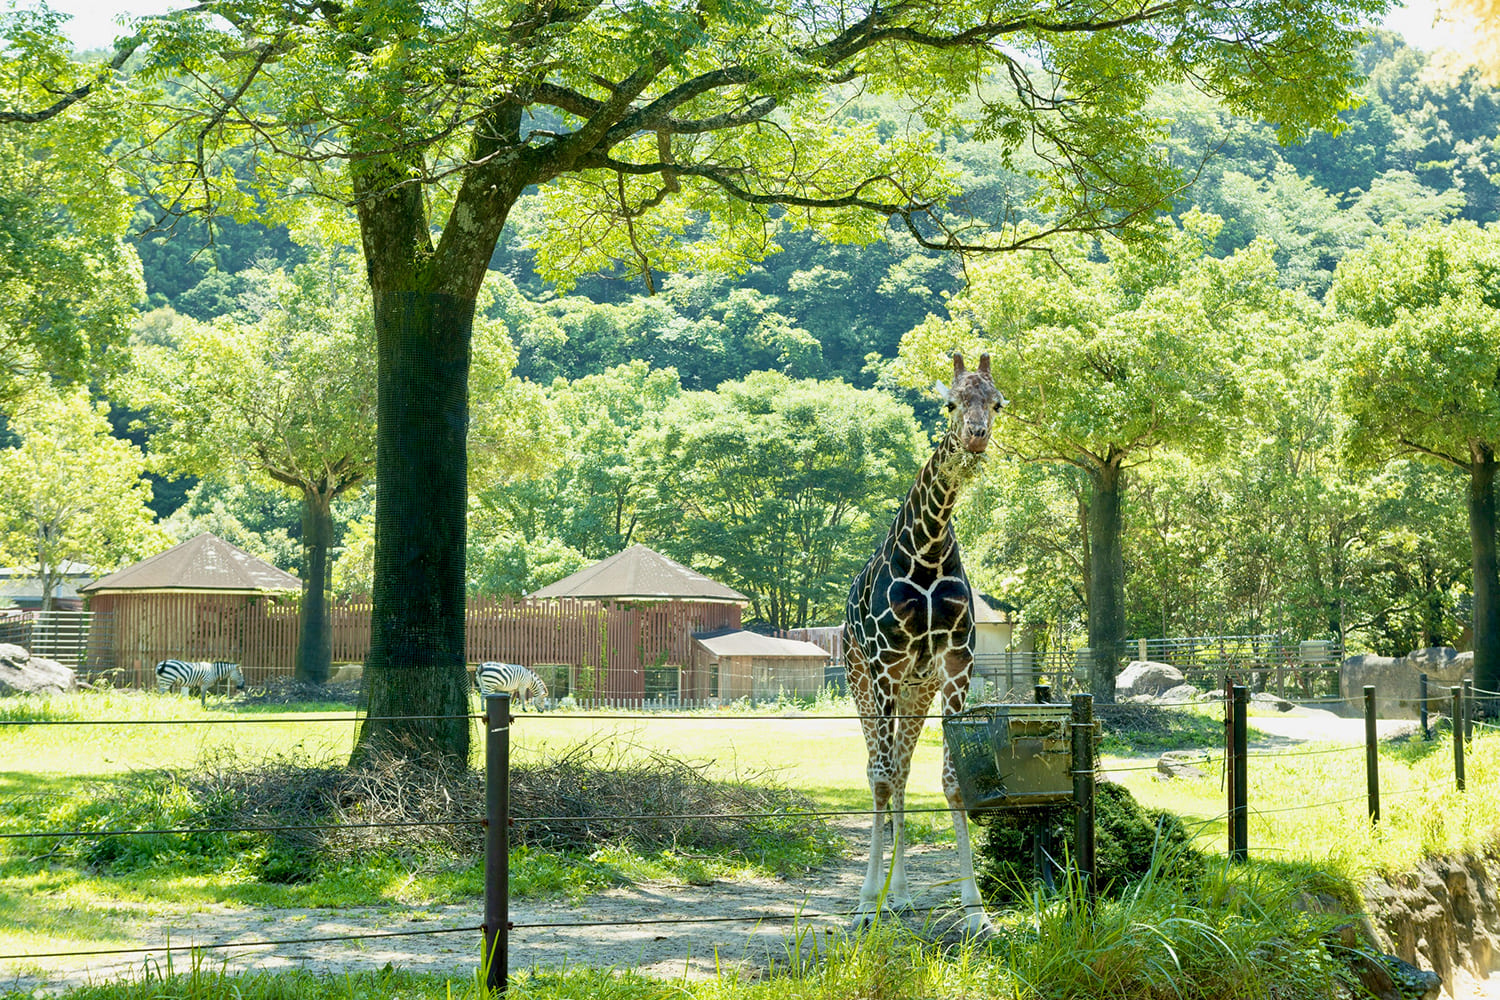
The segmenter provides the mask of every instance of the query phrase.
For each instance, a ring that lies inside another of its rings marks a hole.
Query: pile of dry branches
[[[819,816],[797,815],[816,808],[807,797],[784,787],[765,774],[749,774],[727,782],[706,777],[707,764],[694,764],[656,750],[620,744],[614,739],[554,749],[513,760],[510,774],[511,842],[564,849],[628,842],[647,848],[678,846],[703,849],[744,847],[767,830],[791,837],[818,835],[825,824]],[[353,857],[376,849],[444,848],[460,856],[475,856],[483,850],[484,776],[474,771],[455,773],[429,769],[406,757],[385,753],[358,767],[314,765],[284,756],[249,763],[223,755],[206,760],[190,774],[180,775],[214,827],[274,828],[281,843],[294,851]]]

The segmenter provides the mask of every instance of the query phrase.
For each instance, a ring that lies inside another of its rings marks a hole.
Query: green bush
[[[1095,847],[1096,877],[1100,893],[1116,897],[1131,883],[1140,881],[1154,870],[1161,877],[1184,880],[1196,877],[1204,868],[1203,855],[1192,846],[1192,836],[1180,818],[1164,810],[1145,810],[1123,785],[1105,781],[1095,788]],[[1055,871],[1068,865],[1077,856],[1074,813],[1070,803],[1057,809],[1004,812],[982,824],[976,847],[976,871],[982,890],[993,897],[1014,898],[1026,895],[1031,887],[1043,880],[1044,873],[1037,865],[1032,840],[1039,829],[1048,833],[1048,849]]]

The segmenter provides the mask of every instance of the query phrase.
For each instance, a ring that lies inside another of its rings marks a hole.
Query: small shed
[[[160,659],[227,660],[241,663],[248,683],[262,683],[271,675],[292,673],[297,643],[300,579],[207,532],[80,588],[95,619],[85,673],[116,672],[117,682],[143,686],[154,684],[154,666]]]
[[[976,658],[1002,654],[1010,649],[1014,631],[1014,623],[1006,606],[1002,604],[1001,609],[994,608],[984,596],[976,592],[972,595],[975,632],[975,652]]]
[[[703,687],[702,691],[683,691],[683,699],[719,698],[723,702],[740,698],[773,699],[783,695],[805,697],[817,696],[825,684],[825,669],[831,658],[827,650],[811,642],[777,637],[744,630],[731,630],[695,635],[691,677]]]

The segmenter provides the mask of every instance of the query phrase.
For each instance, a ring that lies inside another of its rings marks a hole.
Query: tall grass
[[[1484,852],[1500,842],[1500,798],[1493,794],[1500,776],[1500,733],[1481,729],[1466,750],[1467,792],[1457,791],[1454,778],[1452,737],[1445,735],[1428,743],[1406,739],[1383,743],[1377,758],[1382,817],[1377,824],[1369,821],[1364,747],[1328,743],[1255,754],[1248,760],[1249,852],[1257,859],[1327,863],[1355,878],[1409,871],[1426,856],[1458,852]],[[1145,806],[1170,809],[1187,820],[1206,849],[1225,850],[1227,802],[1218,768],[1211,768],[1204,778],[1156,781],[1151,771],[1120,772],[1117,776]]]
[[[582,967],[520,971],[511,980],[510,995],[518,1000],[884,1000],[985,997],[997,1000],[1097,1000],[1101,998],[1174,998],[1178,1000],[1321,1000],[1342,995],[1350,975],[1323,945],[1342,915],[1311,913],[1299,902],[1309,890],[1301,872],[1281,866],[1232,866],[1220,862],[1199,880],[1185,883],[1149,875],[1120,898],[1088,907],[1076,891],[1056,897],[1031,896],[1023,906],[1004,915],[997,936],[984,942],[934,940],[935,931],[914,932],[898,922],[884,922],[859,935],[794,927],[786,934],[784,959],[763,974],[745,975],[726,965],[714,979],[656,980],[619,970]],[[363,1000],[368,997],[483,1000],[480,980],[410,975],[389,969],[344,976],[231,974],[198,956],[184,969],[147,967],[131,979],[63,991],[61,1000],[206,1000],[232,996],[246,1000]],[[1330,884],[1335,896],[1348,897],[1347,887]]]

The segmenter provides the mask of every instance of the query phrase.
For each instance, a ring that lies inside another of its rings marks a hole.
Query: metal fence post
[[[485,898],[483,931],[484,945],[482,954],[485,984],[490,996],[505,996],[508,984],[508,852],[509,798],[508,777],[509,753],[510,694],[486,696],[484,719],[486,734]]]
[[[1462,688],[1454,685],[1450,690],[1453,740],[1454,748],[1454,765],[1456,786],[1459,791],[1465,790],[1464,743],[1462,729],[1465,710]]]
[[[1091,694],[1078,694],[1071,697],[1071,757],[1074,797],[1077,808],[1075,823],[1075,843],[1079,876],[1084,886],[1086,899],[1091,903],[1097,892],[1095,841],[1095,813],[1093,739],[1093,698]]]
[[[1428,675],[1424,672],[1419,675],[1419,716],[1422,735],[1424,740],[1432,740],[1432,735],[1429,724],[1428,703]]]
[[[1380,808],[1378,770],[1378,744],[1376,718],[1376,688],[1370,684],[1363,687],[1364,697],[1368,807],[1371,822],[1378,822],[1380,818]]]
[[[1243,862],[1248,860],[1248,813],[1247,722],[1248,688],[1243,685],[1233,685],[1232,690],[1232,779],[1230,783],[1230,857],[1232,861]]]
[[[1472,735],[1474,711],[1474,687],[1472,679],[1467,678],[1462,681],[1463,703],[1463,739],[1465,743],[1472,741]]]

